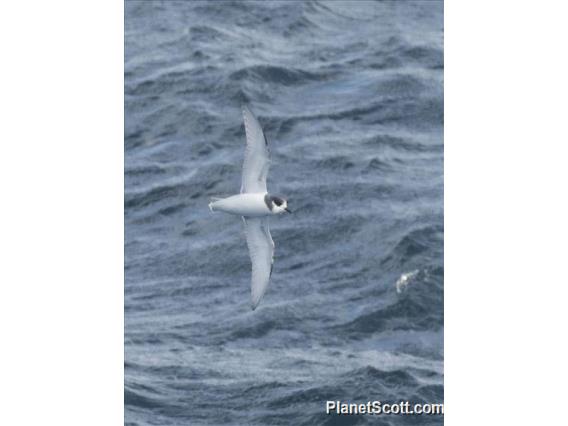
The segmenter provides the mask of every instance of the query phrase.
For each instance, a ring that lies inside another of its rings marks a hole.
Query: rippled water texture
[[[125,27],[125,422],[130,425],[237,425],[442,424],[443,417],[334,417],[324,415],[325,400],[443,402],[443,4],[438,2],[217,2],[127,1]],[[287,195],[296,214],[271,218],[271,231],[277,247],[271,285],[257,311],[250,311],[250,263],[240,218],[208,212],[209,197],[238,193],[244,142],[240,103],[248,103],[264,127],[274,158],[268,183],[271,192]]]

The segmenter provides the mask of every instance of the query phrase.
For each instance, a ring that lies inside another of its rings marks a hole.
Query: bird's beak
[[[286,207],[285,210],[286,212],[291,214],[293,212]]]

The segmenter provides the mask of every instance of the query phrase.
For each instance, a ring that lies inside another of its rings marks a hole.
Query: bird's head
[[[271,205],[269,207],[273,214],[278,214],[286,212],[287,213],[292,213],[292,212],[288,207],[287,200],[284,198],[280,196],[271,195],[270,197],[270,201]]]

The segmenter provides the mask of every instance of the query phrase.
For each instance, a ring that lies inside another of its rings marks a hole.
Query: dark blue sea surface
[[[242,2],[126,1],[125,6],[125,421],[127,425],[276,425],[443,424],[443,416],[326,416],[325,400],[443,403],[443,3],[434,1],[336,2]],[[256,312],[250,309],[250,264],[241,218],[208,211],[209,197],[239,193],[245,139],[240,104],[249,104],[263,126],[272,151],[269,191],[286,195],[295,214],[271,218],[271,232],[276,245],[274,269],[270,286]]]

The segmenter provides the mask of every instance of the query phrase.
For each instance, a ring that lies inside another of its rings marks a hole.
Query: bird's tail
[[[223,198],[217,197],[210,197],[210,201],[208,205],[209,208],[212,213],[214,210],[214,203],[222,199]]]

